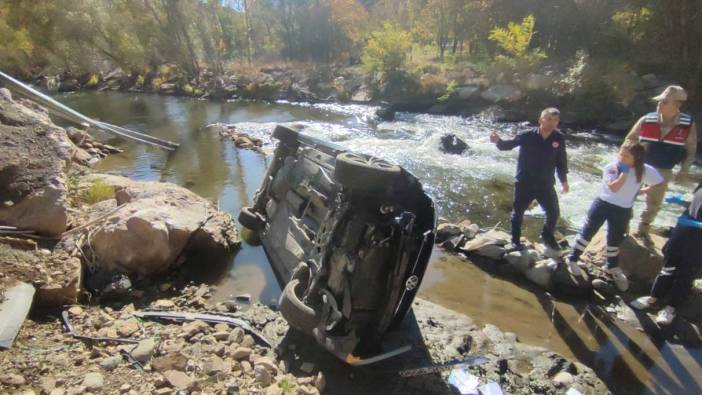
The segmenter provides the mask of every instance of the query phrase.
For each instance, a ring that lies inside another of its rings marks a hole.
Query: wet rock
[[[437,228],[435,241],[437,245],[443,242],[461,234],[462,233],[461,229],[458,225],[450,223],[443,223],[437,226]]]
[[[475,254],[495,260],[501,260],[506,251],[504,247],[510,240],[511,236],[505,232],[496,230],[493,230],[477,236],[474,239],[467,242],[461,248],[462,251]]]
[[[546,259],[538,262],[532,267],[523,272],[526,278],[538,285],[544,288],[549,288],[551,283],[552,271],[550,263],[551,263],[551,259]]]
[[[171,387],[182,390],[189,390],[193,389],[196,383],[194,379],[181,371],[170,370],[163,373],[164,378]]]
[[[447,153],[452,154],[456,154],[460,155],[468,148],[468,144],[460,138],[454,134],[446,134],[441,137],[440,142],[440,147],[441,151]]]
[[[154,352],[156,345],[156,340],[152,338],[148,338],[139,342],[137,346],[131,353],[134,358],[143,364],[148,363],[152,356]]]
[[[82,385],[84,387],[89,391],[98,391],[103,387],[104,383],[104,378],[101,373],[93,372],[87,374],[84,378]]]
[[[104,220],[104,224],[93,236],[91,243],[99,262],[99,271],[119,271],[144,275],[161,272],[184,261],[182,257],[190,251],[206,251],[213,257],[207,261],[217,263],[219,257],[223,259],[240,246],[238,232],[232,219],[228,214],[218,211],[212,203],[179,186],[173,184],[150,182],[138,182],[117,176],[92,174],[80,180],[79,189],[86,188],[98,180],[115,188],[116,204],[125,206]],[[98,216],[102,211],[96,209],[90,212],[91,218]]]
[[[320,391],[316,388],[311,386],[301,386],[297,388],[297,394],[302,395],[319,395]]]
[[[105,370],[109,371],[113,370],[118,367],[122,360],[122,356],[113,356],[104,359],[100,362],[100,366]]]

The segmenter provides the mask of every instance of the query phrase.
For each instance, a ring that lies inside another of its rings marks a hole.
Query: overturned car
[[[279,301],[279,310],[292,327],[315,338],[319,344],[349,363],[358,364],[378,358],[384,334],[401,322],[409,309],[421,282],[431,254],[435,235],[435,213],[433,201],[424,191],[417,178],[399,166],[372,156],[354,153],[279,124],[272,135],[279,140],[273,159],[257,192],[252,207],[242,208],[238,221],[245,227],[257,233],[283,291]]]

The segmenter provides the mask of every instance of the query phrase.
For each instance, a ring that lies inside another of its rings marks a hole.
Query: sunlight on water
[[[518,150],[503,152],[497,150],[488,137],[491,130],[498,130],[503,138],[508,138],[529,126],[514,124],[498,124],[488,118],[399,113],[394,121],[378,122],[374,115],[378,107],[357,105],[292,103],[280,102],[281,105],[302,106],[347,116],[341,123],[302,119],[293,123],[304,127],[304,133],[333,142],[349,149],[385,158],[401,165],[416,174],[436,201],[441,215],[453,220],[467,217],[486,226],[491,226],[498,222],[507,223]],[[573,231],[580,226],[590,205],[601,189],[601,167],[616,159],[617,144],[586,137],[581,133],[577,133],[578,138],[570,138],[568,142],[570,194],[560,194],[562,217]],[[467,142],[470,148],[462,155],[445,154],[439,150],[441,136],[448,133],[453,133]],[[269,134],[276,124],[243,122],[236,124],[241,130],[261,138],[268,144],[273,144]],[[680,208],[665,205],[656,223],[661,226],[672,225],[680,212]],[[693,185],[682,186],[673,184],[670,192],[687,192]],[[540,218],[544,212],[537,206],[526,214]],[[634,210],[638,213],[644,208],[643,197],[639,196]],[[638,223],[638,214],[632,222]]]

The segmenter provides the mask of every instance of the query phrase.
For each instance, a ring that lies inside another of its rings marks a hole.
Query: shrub
[[[502,27],[496,27],[491,30],[488,38],[496,43],[506,54],[500,54],[494,57],[498,66],[502,66],[516,72],[528,72],[532,70],[540,63],[548,57],[540,48],[528,49],[534,33],[535,18],[531,15],[527,15],[519,24],[513,22],[509,22],[506,28]]]
[[[371,33],[362,57],[362,61],[365,69],[368,73],[382,72],[387,76],[395,73],[401,69],[406,63],[407,54],[411,47],[410,34],[401,30],[397,30],[394,26],[389,23],[385,23],[383,30]]]

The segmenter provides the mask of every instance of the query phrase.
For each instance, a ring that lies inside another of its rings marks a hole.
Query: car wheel
[[[304,304],[300,298],[303,291],[303,286],[298,279],[292,279],[284,288],[279,301],[278,309],[281,314],[286,320],[290,326],[306,334],[311,335],[314,328],[318,327],[319,319],[316,312],[310,307]]]
[[[240,211],[238,218],[238,222],[245,227],[256,232],[259,232],[265,229],[266,221],[264,217],[260,214],[256,212],[250,207],[243,207]]]
[[[281,125],[277,125],[273,132],[273,137],[277,139],[287,146],[296,147],[299,145],[298,136],[299,136],[299,132],[288,127]]]
[[[334,173],[334,179],[345,187],[357,190],[368,191],[387,188],[401,173],[401,168],[398,166],[381,159],[368,155],[345,152],[337,155]]]

